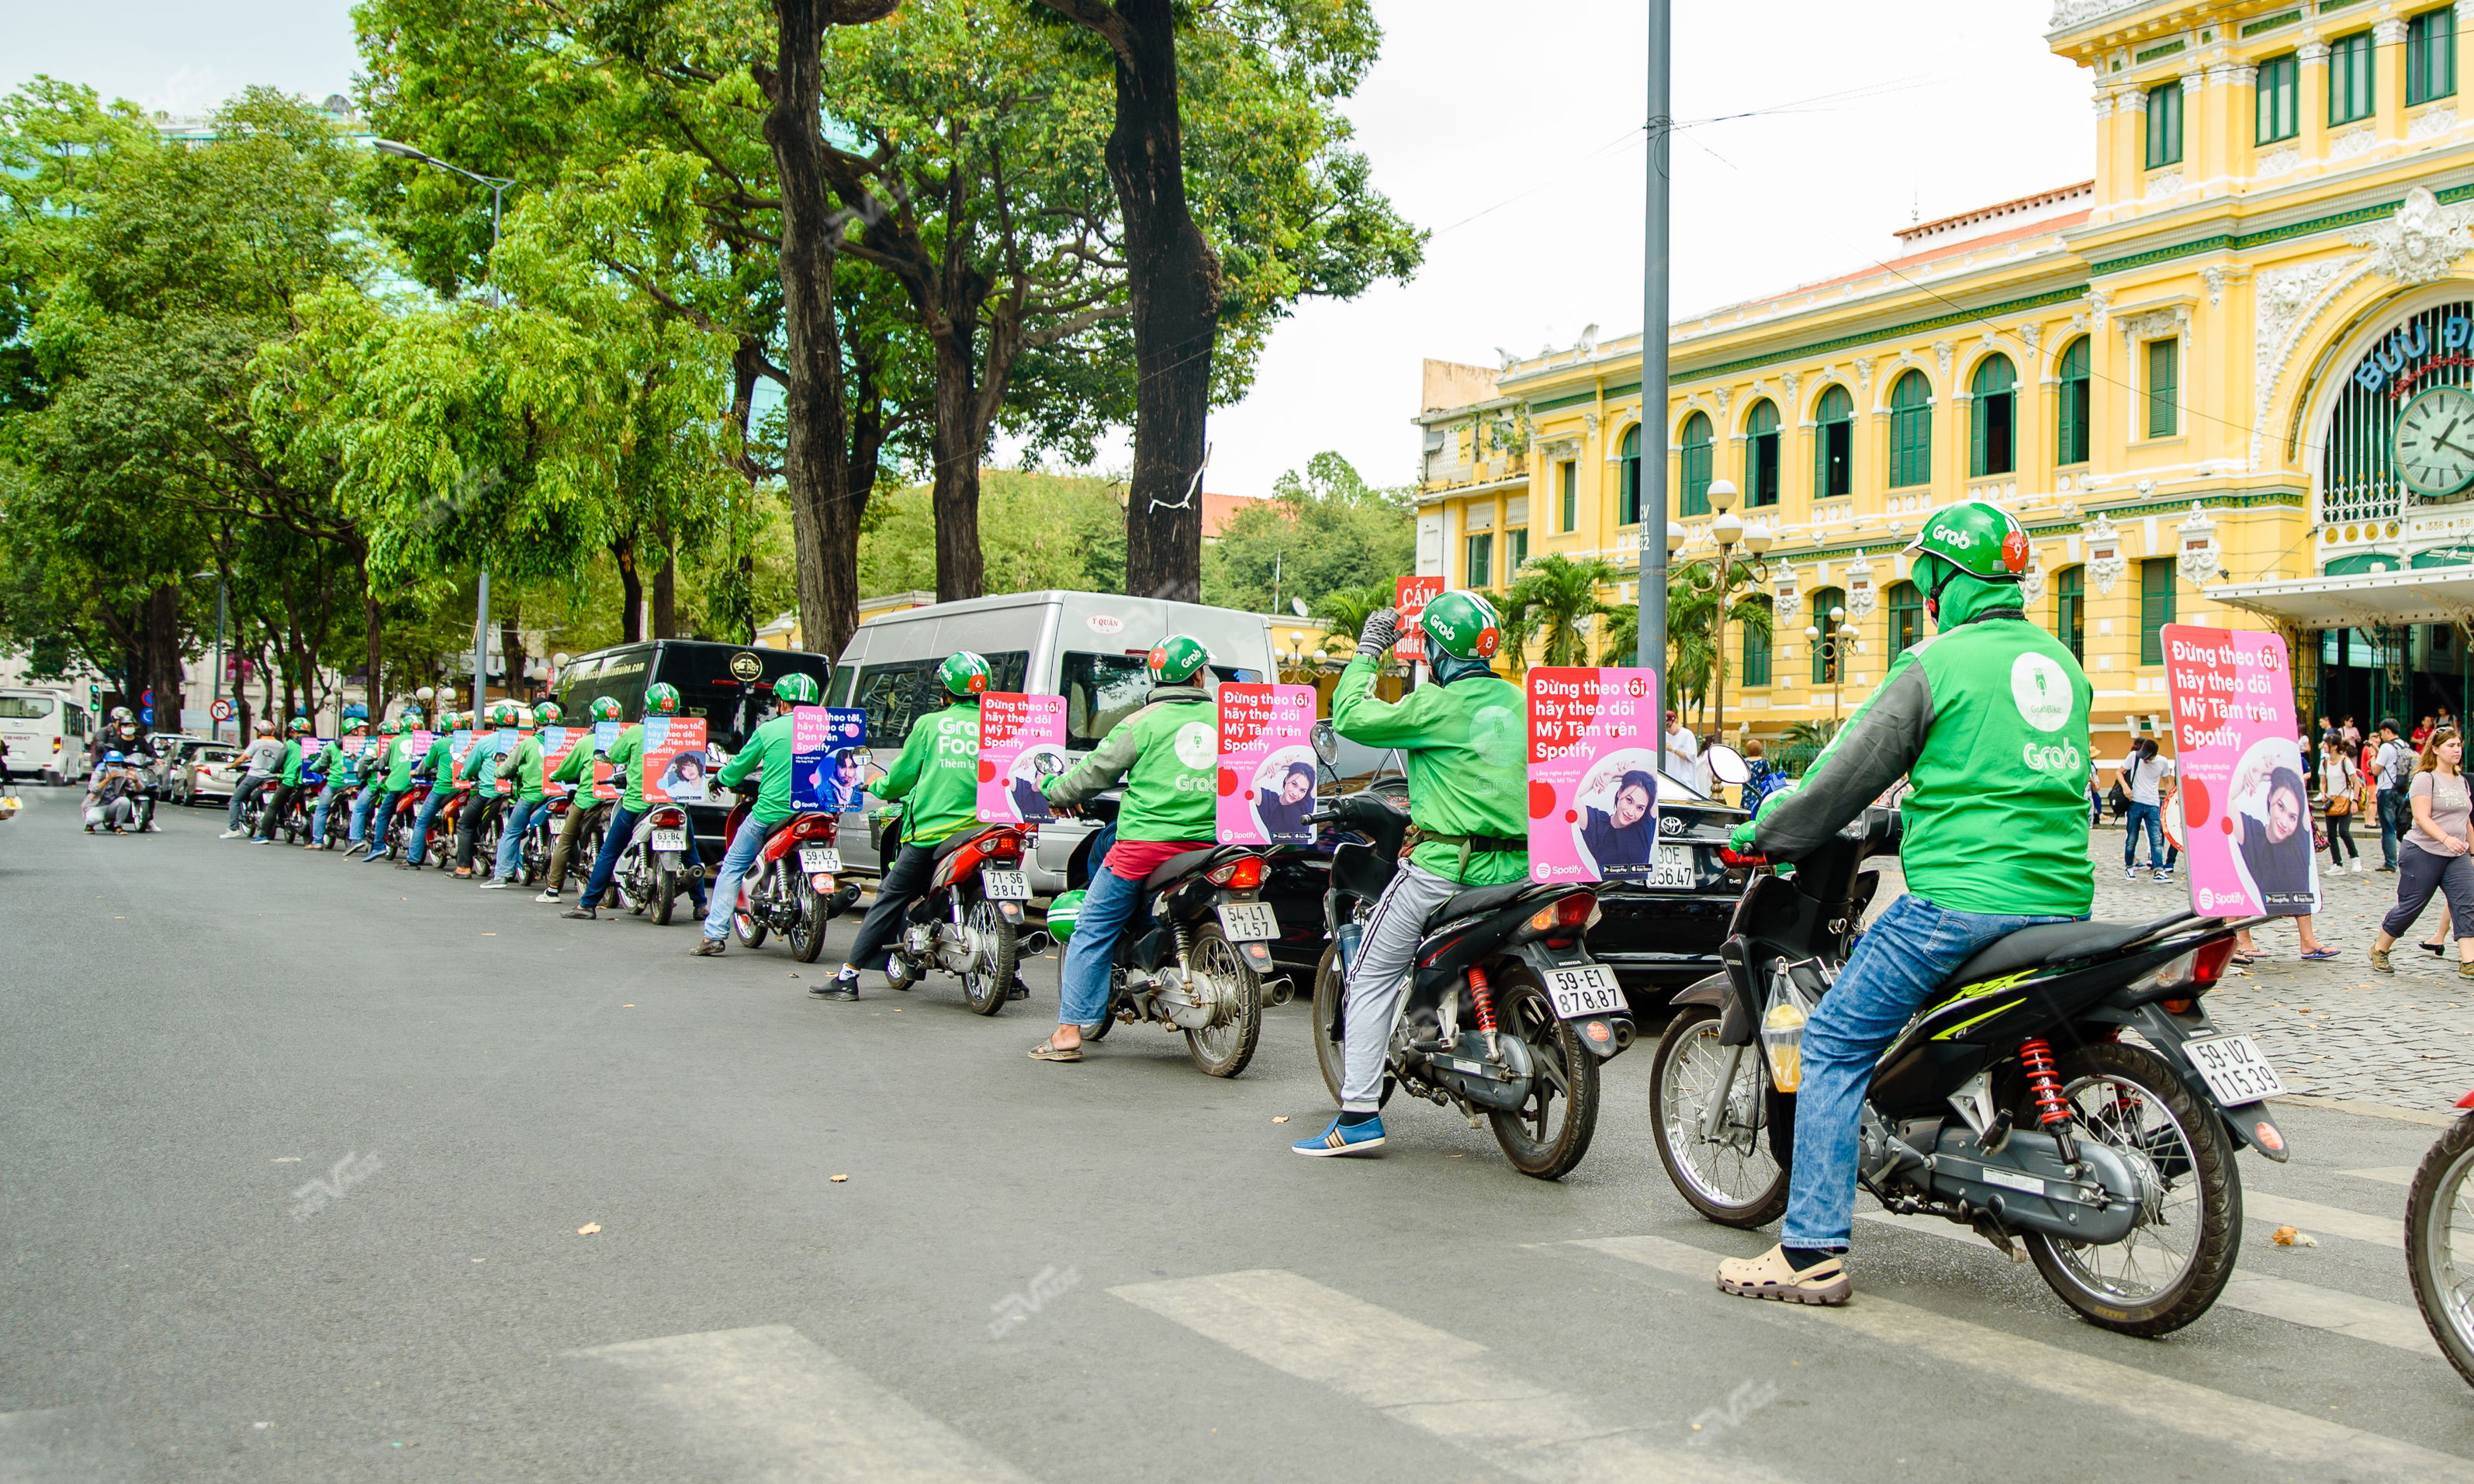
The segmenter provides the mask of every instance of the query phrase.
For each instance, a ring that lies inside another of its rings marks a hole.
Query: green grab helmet
[[[779,677],[774,684],[774,694],[777,701],[787,701],[800,705],[815,705],[820,697],[821,689],[814,677],[806,673],[794,672]]]
[[[1155,681],[1174,684],[1190,680],[1204,668],[1211,656],[1206,646],[1189,635],[1173,634],[1159,641],[1149,652],[1148,666]]]
[[[958,697],[976,696],[985,693],[990,687],[993,672],[984,658],[975,652],[963,650],[950,655],[939,668],[939,675],[950,693]]]
[[[533,708],[534,722],[538,725],[546,725],[557,724],[563,719],[563,712],[554,700],[545,700],[536,704]]]
[[[1069,941],[1087,895],[1086,889],[1077,888],[1060,893],[1053,899],[1048,910],[1046,921],[1049,935],[1060,947]]]
[[[588,716],[593,722],[613,721],[620,719],[623,709],[616,696],[603,695],[595,698],[588,707]]]
[[[1483,596],[1465,590],[1451,590],[1441,594],[1429,601],[1418,621],[1429,644],[1443,653],[1462,660],[1492,660],[1501,644],[1499,616]]]
[[[376,730],[379,735],[390,737],[400,735],[403,729],[400,719],[389,719],[382,722],[377,726]]]
[[[2029,558],[2029,540],[2021,523],[2006,510],[1985,501],[1968,499],[1931,512],[1903,553],[1913,559],[1919,555],[1935,557],[1961,572],[1987,581],[2017,581],[2025,571]]]
[[[680,693],[674,686],[665,682],[655,682],[646,688],[643,710],[645,716],[676,716],[682,707]]]
[[[287,729],[290,734],[297,737],[309,735],[314,730],[311,722],[306,717],[295,717],[289,721]]]

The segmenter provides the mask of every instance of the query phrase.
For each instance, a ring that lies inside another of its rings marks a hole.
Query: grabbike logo
[[[2023,745],[2023,760],[2026,767],[2039,772],[2059,772],[2073,776],[2084,770],[2085,757],[2074,744],[2067,742],[2059,744],[2040,746],[2031,742]]]

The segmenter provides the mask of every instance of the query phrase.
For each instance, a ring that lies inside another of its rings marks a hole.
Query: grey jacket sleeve
[[[1152,708],[1148,704],[1121,721],[1083,762],[1047,787],[1044,791],[1051,804],[1072,806],[1082,804],[1121,781],[1140,756],[1135,723]]]
[[[1853,717],[1807,770],[1799,788],[1769,802],[1758,814],[1754,843],[1763,855],[1792,862],[1811,852],[1856,817],[1893,783],[1909,772],[1921,754],[1931,724],[1934,707],[1918,645],[1900,656],[1880,690]]]

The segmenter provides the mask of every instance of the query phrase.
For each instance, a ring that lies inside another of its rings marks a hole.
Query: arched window
[[[2005,355],[1994,354],[1979,364],[1971,381],[1971,476],[2005,475],[2015,470],[2014,443],[2016,377],[2012,364]]]
[[[2074,566],[2054,574],[2053,584],[2056,603],[2055,634],[2074,655],[2084,662],[2084,640],[2086,613],[2083,568]]]
[[[1891,585],[1884,594],[1888,621],[1889,653],[1893,660],[1923,638],[1923,601],[1920,592],[1912,582],[1902,581]]]
[[[1854,402],[1844,387],[1832,385],[1822,394],[1816,408],[1813,499],[1819,499],[1852,495]]]
[[[1641,475],[1640,458],[1641,429],[1638,424],[1626,430],[1620,445],[1621,479],[1619,494],[1618,523],[1626,526],[1637,524],[1640,520]],[[1567,524],[1567,530],[1577,527]]]
[[[1772,684],[1772,639],[1774,631],[1773,600],[1766,596],[1756,596],[1752,602],[1762,612],[1759,620],[1747,620],[1741,623],[1742,661],[1740,684],[1745,687],[1763,687]]]
[[[1765,399],[1753,404],[1747,419],[1743,491],[1746,507],[1775,506],[1780,500],[1780,419],[1775,403]]]
[[[1711,424],[1706,415],[1695,411],[1685,423],[1680,443],[1682,487],[1679,512],[1684,516],[1708,515],[1710,511],[1707,490],[1712,476]]]
[[[1929,383],[1920,371],[1909,370],[1894,383],[1890,400],[1890,486],[1897,487],[1928,484],[1932,478],[1931,464],[1932,408]]]
[[[2090,415],[2090,337],[2082,337],[2072,343],[2063,353],[2057,364],[2058,386],[2056,465],[2068,466],[2088,462],[2091,456]]]
[[[1816,686],[1829,685],[1836,681],[1840,672],[1837,650],[1838,643],[1832,636],[1831,609],[1844,609],[1845,596],[1844,590],[1832,587],[1816,590],[1809,598],[1807,624],[1822,631],[1819,638],[1810,640],[1810,668],[1811,683]]]

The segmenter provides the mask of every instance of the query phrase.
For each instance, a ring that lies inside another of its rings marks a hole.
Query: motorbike
[[[675,803],[650,804],[616,864],[615,880],[634,914],[650,914],[654,923],[667,925],[672,919],[674,904],[691,876],[702,878],[705,869],[686,809]]]
[[[254,837],[279,785],[275,779],[269,778],[249,790],[243,802],[239,816],[239,829]]]
[[[1184,1035],[1192,1061],[1206,1075],[1231,1079],[1244,1071],[1258,1046],[1267,978],[1274,968],[1268,945],[1279,933],[1273,908],[1260,897],[1267,863],[1256,847],[1227,844],[1184,852],[1162,863],[1142,882],[1142,899],[1114,944],[1109,1006],[1087,1038],[1103,1039],[1116,1022],[1155,1024]],[[1287,1003],[1288,980],[1277,978],[1276,1003]]]
[[[1535,1178],[1556,1180],[1578,1166],[1590,1146],[1599,1105],[1600,1064],[1630,1047],[1637,1035],[1615,974],[1592,960],[1582,939],[1599,916],[1595,891],[1586,885],[1516,883],[1462,890],[1431,914],[1421,933],[1412,983],[1391,1034],[1380,1097],[1385,1105],[1398,1087],[1465,1115],[1473,1128],[1486,1121],[1513,1167]],[[1405,782],[1396,778],[1327,801],[1307,822],[1339,827],[1346,836],[1334,851],[1324,911],[1331,942],[1318,966],[1313,1002],[1314,1041],[1321,1072],[1335,1105],[1341,1101],[1345,1063],[1346,975],[1366,921],[1395,874],[1410,822]],[[1316,730],[1318,750],[1332,744],[1326,723]]]
[[[814,962],[823,949],[826,924],[839,911],[837,815],[806,811],[771,825],[753,864],[741,877],[733,922],[735,936],[749,949],[761,946],[770,933],[779,932],[799,962]],[[740,788],[725,824],[725,838],[734,839],[757,794],[753,786]]]
[[[2463,1379],[2474,1385],[2474,1197],[2467,1180],[2474,1173],[2474,1118],[2460,1117],[2423,1156],[2409,1192],[2405,1241],[2408,1268],[2418,1306],[2438,1348]],[[2455,1105],[2462,1109],[2474,1109],[2474,1092],[2469,1092]]]
[[[1045,934],[1023,932],[1031,889],[1023,863],[1032,846],[1036,826],[991,824],[958,830],[935,847],[930,888],[911,905],[890,951],[886,970],[894,987],[907,990],[937,967],[962,980],[967,1006],[976,1013],[993,1017],[1007,1002],[1021,954],[1046,947]],[[880,839],[880,859],[891,853],[902,813],[898,803],[878,812],[870,821]]]
[[[2213,1304],[2232,1274],[2243,1218],[2234,1152],[2246,1145],[2282,1163],[2290,1154],[2265,1102],[2284,1089],[2251,1037],[2221,1033],[2200,1003],[2221,975],[2244,922],[2180,912],[2145,923],[2068,922],[2025,927],[1984,947],[1936,990],[1875,1065],[1860,1116],[1857,1180],[1890,1213],[1934,1215],[1970,1228],[2017,1262],[2032,1258],[2050,1289],[2090,1323],[2129,1335],[2157,1336],[2190,1325]],[[1746,1229],[1777,1220],[1787,1204],[1803,1025],[1851,953],[1878,875],[1859,870],[1868,858],[1896,854],[1900,814],[1876,806],[1783,875],[1761,858],[1727,852],[1727,864],[1749,872],[1720,956],[1726,968],[1680,993],[1650,1074],[1653,1137],[1670,1180],[1705,1219]]]
[[[324,826],[325,848],[329,851],[341,850],[346,842],[351,817],[364,784],[354,782],[338,788],[327,803]]]
[[[311,816],[318,791],[324,787],[325,774],[304,771],[300,775],[298,790],[284,811],[285,817],[277,823],[288,843],[297,845],[310,837],[312,831]]]

